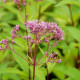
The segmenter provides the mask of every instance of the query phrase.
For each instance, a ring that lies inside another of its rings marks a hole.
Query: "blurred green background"
[[[54,64],[56,63],[51,64],[51,63],[46,64],[48,65],[49,75],[49,80],[80,80],[80,0],[46,0],[37,2],[34,0],[27,0],[27,4],[26,8],[28,16],[28,21],[33,20],[38,20],[40,13],[40,20],[43,21],[52,22],[56,22],[63,30],[65,34],[64,36],[64,40],[58,43],[60,44],[51,50],[51,51],[55,51],[59,54],[58,55],[62,60],[62,62],[60,63]],[[0,51],[0,80],[28,80],[28,73],[29,75],[28,68],[28,63],[27,63],[21,58],[15,54],[8,50],[4,51]],[[0,3],[0,40],[3,39],[9,38],[10,42],[10,34],[12,27],[14,27],[16,25],[20,25],[20,31],[22,35],[25,35],[25,26],[23,25],[23,21],[21,16],[16,5],[12,2],[14,1],[3,4],[3,0],[1,0]],[[27,58],[26,55],[27,55],[26,53],[27,47],[24,41],[20,39],[17,39],[16,42],[15,48],[23,57]],[[46,80],[47,72],[45,65],[41,66],[37,66],[36,69],[36,80]],[[41,51],[39,49],[37,56],[37,60],[40,59],[40,58],[42,55]],[[25,17],[24,14],[24,6],[21,6],[21,11],[23,18]],[[41,44],[43,51],[46,49],[46,45],[45,44]],[[32,75],[32,66],[31,69],[31,77]],[[11,43],[10,44],[11,46]]]

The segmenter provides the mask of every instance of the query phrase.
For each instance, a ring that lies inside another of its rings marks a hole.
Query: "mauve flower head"
[[[60,63],[61,61],[61,59],[58,59],[57,63]]]
[[[0,50],[3,50],[2,46],[0,46]]]
[[[63,40],[63,37],[64,33],[60,27],[56,25],[58,24],[51,22],[46,22],[40,21],[39,23],[36,19],[35,21],[29,21],[26,23],[23,24],[26,26],[26,29],[29,29],[29,32],[34,35],[36,35],[36,41],[34,42],[39,41],[37,42],[38,44],[41,43],[41,39],[43,35],[44,36],[44,40],[42,42],[49,42],[49,36],[52,38],[56,38],[54,39],[61,41],[59,40]]]
[[[51,55],[51,59],[52,58],[56,55],[58,54],[55,52]]]
[[[14,28],[12,28],[11,34],[11,38],[14,39],[17,37],[20,37],[19,32],[19,25],[15,25],[17,26],[14,26]]]
[[[15,27],[14,29],[13,27],[11,32],[14,34],[16,34]]]
[[[8,39],[2,39],[0,42],[0,43],[4,45],[4,47],[3,49],[0,45],[0,50],[6,49],[8,47],[9,41]]]
[[[17,2],[18,1],[20,0],[13,0],[16,4]]]
[[[16,25],[15,29],[17,30],[15,31],[19,31],[19,25]]]
[[[6,1],[8,0],[4,0],[4,3],[8,2]]]
[[[23,4],[26,5],[26,0],[24,0]]]

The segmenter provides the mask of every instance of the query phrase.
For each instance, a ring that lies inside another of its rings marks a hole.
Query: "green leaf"
[[[51,73],[56,63],[49,63],[51,62],[47,63],[47,65],[49,73]]]
[[[10,4],[3,4],[2,6],[4,7],[13,13],[17,15],[19,21],[23,22],[23,20],[20,14],[19,10],[18,10],[15,8],[11,6],[8,5]]]
[[[24,57],[26,60],[27,58],[24,53],[22,53],[19,51],[17,51],[18,53],[19,55],[17,55],[16,53],[13,53],[13,55],[16,61],[19,65],[24,71],[25,72],[28,74],[28,62],[23,59]],[[20,56],[19,57],[20,54],[23,58],[20,57]]]
[[[68,30],[73,37],[79,42],[80,42],[80,30],[74,27],[68,27]]]
[[[70,77],[69,77],[66,79],[64,80],[77,80],[75,79],[74,79]]]
[[[71,21],[70,17],[68,16],[70,15],[69,10],[67,6],[60,6],[62,7],[58,7],[54,8],[54,11],[52,12],[44,12],[43,14],[54,18],[63,20],[70,23]],[[63,14],[64,14],[64,15],[63,16]]]
[[[62,72],[55,70],[53,70],[53,72],[60,80],[64,80],[65,78],[64,72],[63,74]],[[53,67],[53,69],[54,69],[54,68]]]
[[[80,0],[63,0],[59,2],[56,6],[57,8],[57,6],[61,6],[65,4],[72,4],[76,5],[80,7]]]
[[[8,65],[10,63],[1,63],[0,66],[0,71],[5,69]]]
[[[40,46],[38,46],[42,54],[44,55],[44,51],[42,50]]]
[[[16,80],[22,80],[19,75],[15,74],[7,74],[9,73],[3,75],[3,80],[9,80],[7,79]]]
[[[70,45],[69,49],[70,47],[70,51],[71,55],[75,56],[73,57],[76,58],[77,58],[78,54],[78,48],[75,47],[78,47],[78,44],[71,42]],[[79,45],[80,45],[80,44],[79,43]]]
[[[2,5],[4,1],[2,0],[0,0],[0,7]]]
[[[52,3],[47,1],[41,6],[41,13],[43,13],[48,7],[52,5]]]
[[[14,40],[16,44],[20,47],[22,47],[20,48],[26,51],[28,50],[28,48],[27,43],[24,39],[20,38],[18,38]]]
[[[13,20],[15,21],[8,21],[8,23],[15,25],[19,25],[20,27],[21,28],[25,30],[25,28],[24,24],[17,20]]]
[[[18,74],[25,77],[27,76],[25,72],[24,74],[24,72],[19,70],[15,68],[6,68],[1,70],[0,69],[0,74],[9,73],[13,73]]]
[[[69,76],[73,78],[74,79],[79,80],[80,78],[80,71],[75,68],[65,66],[61,65],[57,65],[59,66],[55,66],[53,70],[55,70],[60,71]]]

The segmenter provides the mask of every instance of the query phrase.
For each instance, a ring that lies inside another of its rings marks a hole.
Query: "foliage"
[[[26,8],[28,16],[28,21],[37,19],[38,21],[39,7],[41,7],[40,12],[40,20],[43,21],[51,22],[55,22],[63,29],[65,34],[64,37],[64,41],[61,41],[58,46],[54,47],[50,50],[50,52],[54,52],[54,51],[58,53],[58,55],[62,60],[62,62],[58,64],[57,63],[55,64],[49,63],[47,64],[50,76],[50,79],[48,80],[79,80],[80,78],[80,42],[80,0],[45,0],[41,2],[42,1],[36,2],[34,1],[36,0],[28,0]],[[7,79],[14,80],[28,80],[28,73],[29,75],[28,68],[28,63],[27,63],[23,60],[17,55],[11,52],[11,51],[5,50],[7,51],[0,51],[0,80],[9,80]],[[3,1],[4,0],[1,0],[0,3],[0,40],[4,38],[5,40],[7,36],[11,42],[10,35],[11,28],[17,24],[18,25],[20,25],[20,32],[22,32],[22,35],[25,35],[25,26],[23,25],[23,21],[21,15],[20,15],[17,7],[13,2],[9,2],[4,4]],[[28,48],[25,42],[21,39],[17,39],[16,42],[15,49],[16,47],[17,52],[25,58],[29,58],[27,56],[26,50],[27,52]],[[36,80],[46,80],[47,72],[45,65],[46,66],[45,64],[36,67]],[[39,45],[37,57],[37,62],[41,57],[43,53],[44,55],[45,49],[46,51],[45,43],[41,43],[43,44]],[[72,14],[73,22],[74,22],[74,26],[72,26],[72,22],[70,10],[68,5],[70,5]],[[21,9],[22,8],[21,12],[24,19],[24,8],[22,5]],[[30,67],[31,73],[31,78],[32,76],[32,66]],[[32,47],[33,51],[34,49],[34,44]],[[50,46],[52,43],[53,42],[50,42]],[[41,60],[44,61],[45,59]],[[52,73],[52,77],[51,75]],[[11,46],[11,43],[10,44]]]

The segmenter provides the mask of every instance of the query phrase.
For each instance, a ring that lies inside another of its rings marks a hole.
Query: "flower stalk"
[[[37,45],[35,44],[34,56],[34,60],[33,67],[33,80],[35,80],[35,72],[36,60],[37,49]]]

